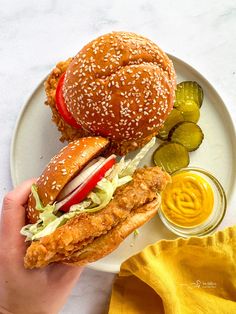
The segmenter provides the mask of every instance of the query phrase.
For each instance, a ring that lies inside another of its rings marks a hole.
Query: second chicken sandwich
[[[151,138],[157,134],[173,107],[175,95],[176,77],[172,61],[154,42],[142,36],[127,32],[113,32],[99,37],[82,48],[76,56],[58,64],[51,73],[45,83],[47,98],[46,104],[51,107],[53,114],[53,119],[62,135],[61,140],[71,141],[87,135],[98,135],[109,139],[111,143],[111,151],[123,156],[128,152],[144,146]]]

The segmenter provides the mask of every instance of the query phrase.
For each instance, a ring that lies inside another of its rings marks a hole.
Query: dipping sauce
[[[174,224],[183,227],[194,227],[206,221],[212,213],[214,204],[214,194],[211,185],[201,176],[196,174],[189,171],[185,171],[187,172],[178,173],[172,176],[172,183],[168,184],[166,188],[162,193],[162,211],[166,218]]]

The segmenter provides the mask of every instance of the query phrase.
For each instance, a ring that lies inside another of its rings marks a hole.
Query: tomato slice
[[[105,175],[108,170],[114,165],[116,161],[115,158],[108,158],[106,162],[100,167],[96,170],[94,174],[83,184],[78,188],[78,192],[73,195],[60,209],[61,211],[68,212],[71,206],[75,204],[77,204],[84,200],[88,194],[97,184]]]
[[[63,85],[65,76],[65,73],[63,73],[59,79],[56,91],[56,107],[61,116],[64,120],[66,122],[70,125],[75,128],[80,129],[81,127],[76,121],[69,111],[68,110],[65,103],[62,90]]]

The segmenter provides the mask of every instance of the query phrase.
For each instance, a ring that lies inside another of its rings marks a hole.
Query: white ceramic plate
[[[201,85],[204,91],[204,101],[201,110],[201,117],[199,123],[204,133],[205,137],[203,143],[197,151],[190,154],[191,166],[198,166],[206,169],[214,174],[222,184],[226,192],[228,199],[233,191],[235,182],[235,163],[232,161],[236,160],[235,141],[235,131],[229,114],[222,100],[216,91],[203,76],[190,66],[176,57],[170,56],[173,61],[177,74],[177,78],[178,82],[185,80],[195,80]],[[50,109],[44,105],[45,97],[43,81],[34,92],[25,105],[19,117],[12,142],[11,153],[11,172],[13,184],[16,185],[26,179],[39,176],[44,168],[51,158],[63,145],[59,140],[59,134],[55,126],[51,121],[51,113]],[[103,271],[114,272],[118,272],[121,263],[126,259],[141,250],[146,246],[155,242],[161,239],[174,239],[176,236],[166,229],[157,216],[148,223],[139,229],[139,235],[136,237],[132,234],[122,243],[118,249],[108,256],[88,266],[92,268]],[[151,164],[152,151],[142,164]]]

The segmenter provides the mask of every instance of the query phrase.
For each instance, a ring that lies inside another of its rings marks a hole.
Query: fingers
[[[19,185],[13,190],[8,193],[5,197],[4,199],[3,206],[2,210],[4,211],[11,210],[15,210],[14,205],[24,205],[27,201],[30,191],[32,185],[35,181],[37,179],[31,179],[26,181],[25,181]]]
[[[11,242],[18,241],[22,241],[22,237],[19,233],[21,228],[25,225],[25,209],[23,205],[26,203],[29,195],[32,184],[35,182],[35,178],[24,182],[18,186],[13,190],[6,195],[3,201],[0,229],[1,237],[3,239],[11,240]]]

